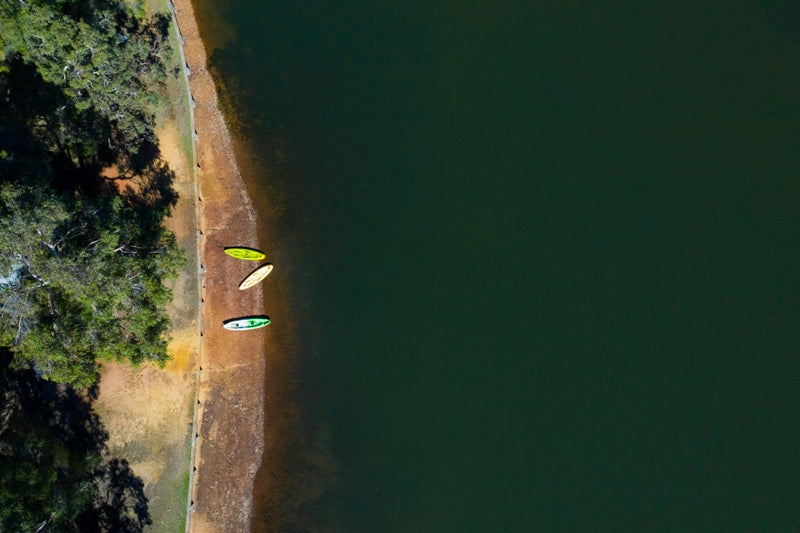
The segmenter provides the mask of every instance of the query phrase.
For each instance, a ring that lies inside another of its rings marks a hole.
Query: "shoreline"
[[[190,90],[190,104],[194,109],[194,138],[197,223],[201,312],[199,360],[197,364],[197,397],[195,405],[186,530],[199,533],[218,531],[250,531],[253,511],[253,486],[255,475],[260,466],[264,449],[264,415],[262,403],[265,392],[265,329],[248,332],[230,332],[220,327],[223,320],[239,316],[264,313],[263,289],[260,285],[246,291],[238,291],[238,282],[259,263],[233,259],[222,253],[225,246],[245,246],[261,248],[256,230],[257,218],[234,154],[233,142],[218,104],[216,88],[207,67],[207,54],[199,32],[193,5],[190,0],[172,0],[171,5],[180,34]]]
[[[263,294],[263,308],[272,319],[272,324],[264,330],[264,369],[261,402],[263,421],[259,444],[264,445],[261,459],[256,466],[252,489],[250,533],[260,533],[279,530],[313,530],[308,514],[320,497],[320,472],[330,473],[331,468],[329,454],[320,452],[319,435],[308,427],[305,406],[300,398],[303,379],[298,373],[297,364],[305,345],[293,294],[297,270],[304,261],[299,255],[298,240],[300,236],[292,225],[293,205],[283,182],[272,174],[275,170],[262,157],[265,146],[258,142],[264,140],[247,133],[248,116],[242,114],[230,87],[212,65],[212,77],[217,96],[217,107],[226,123],[233,149],[233,157],[239,167],[245,191],[257,213],[258,224],[254,225],[258,241],[275,269],[259,287]],[[194,1],[194,17],[210,54],[236,40],[236,31],[221,15],[213,3]]]

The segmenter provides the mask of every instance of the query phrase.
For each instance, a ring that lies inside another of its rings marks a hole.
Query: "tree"
[[[106,443],[108,436],[99,418],[92,408],[95,393],[80,394],[68,387],[41,380],[31,371],[14,371],[8,366],[10,359],[8,352],[0,350],[0,531],[54,531],[87,533],[96,532],[141,532],[144,526],[151,523],[142,481],[134,475],[126,461],[107,456]]]
[[[17,366],[34,368],[41,376],[78,387],[90,386],[95,378],[97,360],[122,360],[137,364],[146,360],[162,364],[167,360],[165,336],[169,322],[162,309],[172,296],[162,280],[175,276],[184,263],[172,235],[161,227],[153,228],[141,224],[142,213],[129,206],[117,195],[105,194],[95,198],[66,198],[51,191],[5,183],[0,189],[0,305],[0,342],[15,349]]]
[[[162,284],[181,268],[184,262],[173,235],[163,228],[163,219],[177,198],[171,186],[173,175],[160,158],[152,137],[153,109],[157,102],[159,78],[163,72],[163,23],[138,20],[120,1],[33,0],[15,1],[0,0],[0,133],[0,344],[13,349],[17,368],[34,368],[40,376],[77,387],[89,387],[95,380],[98,360],[151,361],[161,364],[167,359],[165,335],[169,322],[163,310],[171,292]],[[114,163],[123,177],[138,180],[139,188],[121,195],[100,170]]]
[[[155,113],[161,104],[158,89],[166,75],[164,60],[169,50],[166,39],[168,19],[162,15],[147,24],[132,14],[124,2],[29,1],[23,2],[3,0],[0,4],[0,60],[19,55],[24,61],[34,65],[44,81],[59,86],[71,104],[58,111],[64,116],[58,133],[64,146],[80,144],[80,139],[69,126],[75,119],[68,116],[90,114],[101,121],[107,120],[111,126],[111,136],[106,140],[124,152],[135,152],[142,141],[151,140]],[[97,124],[98,129],[103,130],[103,124]]]
[[[134,476],[127,462],[107,457],[106,434],[92,409],[99,360],[164,363],[167,359],[165,335],[169,322],[163,310],[171,295],[163,282],[176,275],[185,260],[162,222],[177,198],[171,186],[173,175],[161,159],[152,132],[165,51],[166,17],[148,22],[138,17],[120,0],[0,0],[0,531],[141,532],[150,522],[142,481]],[[113,164],[124,178],[137,180],[138,188],[121,193],[100,171]]]

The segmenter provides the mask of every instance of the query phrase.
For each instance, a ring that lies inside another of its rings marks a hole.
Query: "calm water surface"
[[[281,191],[280,227],[298,333],[296,478],[273,520],[284,527],[361,531],[786,531],[800,523],[800,216],[800,13],[791,2],[710,2],[682,7],[621,2],[321,1],[203,0],[204,32],[224,27],[229,39],[213,52],[212,63],[224,82],[264,168],[262,191]]]

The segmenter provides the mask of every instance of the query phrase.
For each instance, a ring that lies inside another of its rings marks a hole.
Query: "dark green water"
[[[788,2],[703,2],[704,6],[618,2],[347,1],[341,2],[227,0],[213,4],[237,36],[213,53],[213,61],[265,166],[263,191],[281,191],[280,252],[287,260],[297,327],[298,434],[296,470],[303,486],[286,490],[281,523],[355,531],[789,531],[800,522],[800,15]]]

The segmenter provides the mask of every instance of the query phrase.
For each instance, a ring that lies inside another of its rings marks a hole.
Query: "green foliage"
[[[0,189],[0,273],[6,276],[0,290],[0,341],[17,352],[16,365],[33,367],[44,377],[76,386],[89,386],[95,378],[95,360],[123,360],[137,364],[145,360],[163,364],[166,360],[166,341],[163,335],[170,323],[162,310],[172,295],[161,281],[175,275],[183,263],[173,236],[161,227],[152,228],[141,224],[142,215],[116,195],[107,193],[93,198],[68,199],[63,195],[13,184],[5,184]]]
[[[0,0],[0,531],[140,532],[151,523],[141,480],[134,476],[127,462],[104,458],[106,434],[90,406],[100,360],[165,363],[168,321],[164,309],[172,294],[163,284],[183,267],[184,259],[162,221],[178,198],[171,186],[173,174],[161,159],[152,131],[164,70],[166,18],[148,22],[140,18],[141,3],[130,8],[118,0]],[[120,193],[114,179],[127,179],[135,186]],[[114,168],[119,178],[103,177],[106,168]]]
[[[109,121],[114,131],[109,141],[125,151],[135,151],[141,141],[151,139],[154,116],[160,104],[158,87],[165,79],[164,57],[168,50],[166,37],[168,19],[161,17],[148,24],[136,17],[123,2],[31,1],[22,2],[3,0],[0,4],[0,30],[3,57],[18,55],[26,62],[34,65],[44,81],[58,86],[71,104],[60,111],[64,115],[89,115]],[[68,126],[71,121],[65,120],[59,133],[66,144],[77,140]]]
[[[0,531],[34,531],[42,522],[57,524],[71,521],[93,501],[93,487],[88,473],[101,464],[100,445],[92,435],[92,426],[98,424],[76,399],[71,391],[43,384],[29,374],[14,373],[7,368],[6,358],[4,354],[0,358],[0,383],[2,394],[0,405]],[[68,407],[63,405],[67,400],[74,404]]]
[[[167,360],[165,335],[169,322],[163,310],[172,295],[162,282],[176,274],[184,262],[173,235],[164,229],[162,221],[177,198],[171,186],[173,175],[160,158],[152,133],[153,114],[158,102],[166,30],[161,21],[144,22],[116,0],[31,0],[23,2],[0,0],[0,37],[3,62],[0,71],[0,215],[0,344],[14,350],[16,368],[33,368],[41,377],[78,387],[88,387],[95,381],[98,360],[163,363]],[[103,177],[101,169],[114,165],[121,174],[120,179],[134,180],[136,187],[120,195],[112,179]]]
[[[73,389],[38,379],[31,371],[17,372],[8,367],[8,353],[0,350],[0,531],[121,532],[140,532],[150,520],[141,480],[134,476],[126,462],[115,459],[104,460],[107,435],[100,420],[91,407],[93,396],[78,395]]]

